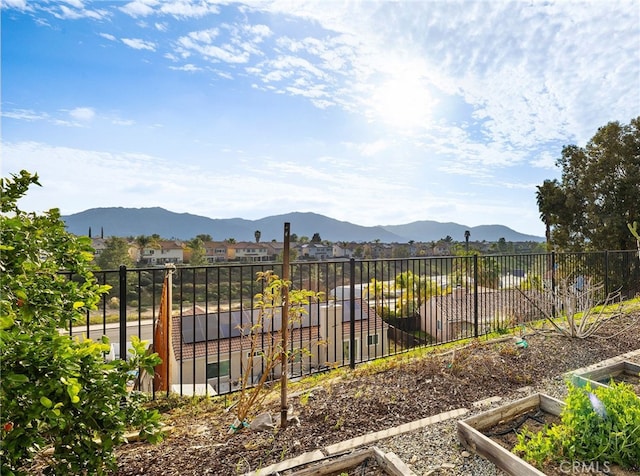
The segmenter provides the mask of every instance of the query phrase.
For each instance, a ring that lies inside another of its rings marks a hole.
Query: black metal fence
[[[618,291],[625,300],[640,293],[640,260],[634,251],[605,251],[590,253],[564,253],[365,260],[342,260],[292,263],[290,267],[291,287],[322,293],[325,298],[308,306],[304,315],[291,332],[290,349],[305,349],[289,363],[288,375],[294,378],[341,366],[349,366],[406,351],[417,346],[432,345],[504,331],[525,322],[562,312],[556,291],[598,286],[598,298],[602,300],[610,293]],[[282,263],[232,264],[196,267],[179,266],[172,273],[172,390],[181,394],[224,394],[238,389],[244,374],[250,372],[249,383],[256,383],[263,373],[265,364],[261,345],[267,348],[273,333],[252,327],[260,348],[252,350],[246,335],[258,318],[256,295],[264,290],[264,283],[256,280],[257,273],[271,270],[282,277]],[[153,330],[158,319],[165,268],[122,268],[116,270],[96,271],[98,282],[112,286],[97,310],[87,313],[86,322],[71,329],[72,334],[96,338],[107,335],[112,343],[110,358],[126,358],[126,344],[134,335],[153,344]],[[278,367],[267,377],[275,379],[281,371]]]

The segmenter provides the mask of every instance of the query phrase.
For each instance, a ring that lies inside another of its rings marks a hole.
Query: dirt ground
[[[290,397],[299,423],[280,430],[258,432],[244,431],[228,435],[229,426],[233,423],[233,413],[224,411],[224,403],[200,402],[186,403],[166,411],[166,423],[174,429],[161,444],[133,443],[122,445],[118,450],[119,476],[146,475],[229,475],[240,474],[344,440],[461,407],[470,408],[473,402],[493,396],[515,397],[519,388],[537,383],[542,378],[556,377],[561,379],[562,373],[640,348],[640,311],[609,321],[599,333],[610,338],[592,337],[585,340],[536,333],[527,335],[528,348],[516,347],[514,336],[498,342],[480,339],[454,351],[435,353],[421,358],[389,365],[364,365],[353,371],[337,371],[334,377],[330,374],[307,384],[312,390]],[[279,421],[279,393],[269,408]],[[301,391],[299,386],[291,389],[291,395]],[[160,400],[159,406],[171,404]]]

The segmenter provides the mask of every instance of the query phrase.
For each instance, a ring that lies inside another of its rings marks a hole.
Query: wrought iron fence
[[[349,366],[406,351],[417,346],[432,345],[504,331],[525,322],[562,312],[552,296],[560,285],[578,288],[602,283],[601,297],[618,290],[623,298],[632,298],[640,292],[640,265],[635,251],[606,251],[593,253],[559,253],[363,260],[303,261],[290,264],[291,287],[322,293],[325,298],[308,306],[305,316],[291,333],[290,349],[306,349],[288,368],[290,378],[300,377],[334,367]],[[172,362],[173,367],[172,390],[181,394],[225,394],[237,390],[243,375],[249,371],[251,383],[261,378],[264,365],[260,351],[254,354],[249,369],[247,331],[256,321],[256,294],[263,291],[261,282],[256,280],[257,272],[271,271],[282,277],[282,263],[259,263],[251,264],[229,264],[197,267],[181,266],[176,268],[171,280]],[[166,269],[161,267],[131,269],[123,266],[117,270],[95,271],[98,282],[112,286],[97,310],[86,313],[86,322],[72,326],[71,334],[97,338],[106,334],[112,344],[111,358],[126,358],[127,343],[134,335],[153,344],[153,332],[160,315],[160,301]],[[253,330],[261,333],[258,340],[265,346],[271,333]]]

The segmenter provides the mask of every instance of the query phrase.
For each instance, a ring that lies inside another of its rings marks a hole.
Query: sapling
[[[532,303],[544,317],[545,321],[551,325],[551,329],[538,329],[537,332],[545,333],[550,331],[566,337],[583,339],[595,335],[607,321],[623,314],[623,305],[620,292],[611,292],[602,300],[598,298],[604,294],[604,285],[600,283],[593,283],[589,278],[568,276],[561,280],[555,288],[542,295],[543,303],[538,303],[522,290],[518,289],[525,299]],[[557,319],[549,309],[560,308],[563,314],[563,319]]]
[[[311,352],[306,348],[283,348],[283,343],[287,341],[291,342],[291,335],[294,328],[299,325],[307,310],[308,305],[321,299],[322,293],[305,290],[290,289],[291,283],[282,279],[271,271],[257,273],[257,280],[263,282],[263,292],[256,295],[258,313],[256,321],[242,328],[243,351],[248,350],[248,357],[240,381],[240,390],[238,400],[235,406],[236,421],[231,428],[232,432],[249,426],[248,418],[259,412],[268,393],[267,385],[274,372],[282,364],[281,357],[285,353],[287,362],[291,363],[302,354]],[[288,327],[284,331],[288,333],[288,339],[284,339],[283,329],[276,325],[277,316],[281,316],[285,298],[285,287],[288,292]],[[261,375],[254,386],[250,380],[256,356],[262,359]],[[318,340],[315,345],[321,345]],[[244,342],[248,342],[246,348]]]

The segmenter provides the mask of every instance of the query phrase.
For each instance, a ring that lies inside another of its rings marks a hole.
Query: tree
[[[160,247],[159,243],[161,239],[159,235],[154,234],[150,236],[142,235],[137,236],[134,240],[138,247],[138,262],[144,262],[144,248],[152,248],[157,249]]]
[[[48,446],[54,449],[44,474],[101,474],[117,468],[114,447],[123,441],[124,432],[129,425],[140,429],[140,435],[156,437],[160,414],[144,409],[143,393],[127,391],[128,372],[141,368],[151,373],[159,360],[156,353],[147,355],[144,342],[132,338],[133,351],[128,360],[104,361],[104,353],[111,349],[107,338],[97,342],[88,339],[72,338],[68,332],[70,324],[84,321],[87,312],[95,307],[109,287],[99,285],[91,271],[93,255],[90,238],[73,236],[66,231],[57,208],[40,215],[19,210],[17,203],[31,185],[39,185],[37,176],[24,171],[7,179],[0,179],[0,362],[2,380],[0,391],[1,424],[0,431],[0,474],[30,474],[30,464],[39,451]]]
[[[311,239],[311,243],[321,243],[322,241],[322,240],[319,233],[317,232],[315,232],[312,237]]]
[[[256,243],[259,243],[261,235],[261,231],[260,230],[256,230],[254,233],[254,238],[255,236]]]
[[[627,126],[614,121],[600,127],[584,148],[573,145],[562,147],[562,157],[556,162],[562,171],[561,182],[546,181],[538,189],[538,204],[541,217],[550,225],[550,242],[562,249],[571,250],[631,249],[634,245],[633,239],[628,232],[627,225],[640,215],[640,131],[640,116],[631,120]]]
[[[536,198],[541,220],[543,221],[545,228],[546,248],[548,252],[552,251],[551,240],[551,228],[555,223],[555,216],[559,215],[560,211],[564,209],[565,201],[565,197],[557,180],[545,180],[542,185],[537,186]]]
[[[105,248],[96,259],[96,263],[100,269],[105,270],[114,269],[118,269],[121,264],[129,267],[133,266],[133,260],[129,254],[129,244],[126,239],[119,237],[110,237],[105,240]]]
[[[207,263],[206,256],[206,251],[203,240],[198,237],[191,239],[187,244],[187,246],[190,252],[189,264],[193,266],[199,266]]]
[[[204,243],[213,241],[213,239],[211,235],[209,234],[197,234],[195,238],[199,239]]]

